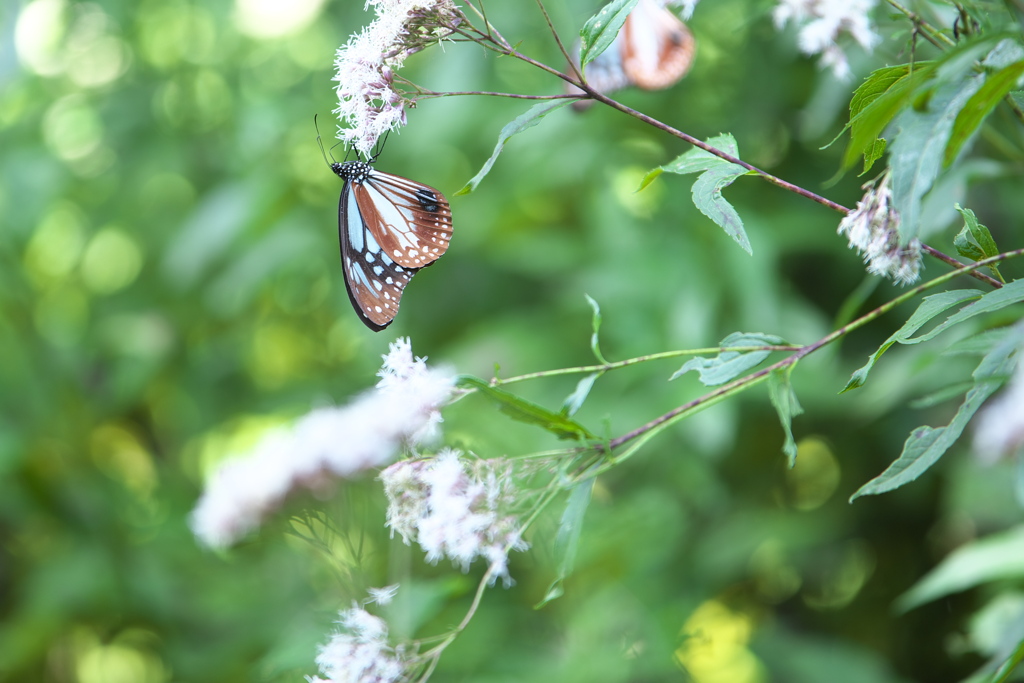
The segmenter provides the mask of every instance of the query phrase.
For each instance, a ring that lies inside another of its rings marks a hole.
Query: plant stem
[[[766,378],[770,373],[793,365],[801,359],[845,335],[863,326],[888,312],[898,305],[917,296],[927,290],[944,283],[968,271],[1007,259],[1024,255],[1024,249],[1018,249],[988,258],[947,273],[912,289],[850,323],[839,328],[816,342],[803,347],[792,355],[768,367],[722,386],[694,400],[680,406],[645,424],[610,441],[609,446],[613,449],[662,426],[668,426],[674,419],[698,408],[721,399],[728,395]]]
[[[764,346],[726,347],[714,347],[695,349],[676,350],[645,355],[620,361],[594,365],[565,368],[535,372],[504,379],[495,377],[490,380],[490,386],[497,386],[530,380],[572,374],[580,374],[598,372],[604,372],[645,362],[683,356],[731,352],[743,353],[759,351],[796,351],[803,347],[792,345],[768,345]]]

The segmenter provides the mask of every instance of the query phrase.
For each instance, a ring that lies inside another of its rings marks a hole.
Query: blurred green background
[[[500,129],[530,103],[497,98],[455,97],[422,102],[376,166],[435,186],[451,199],[456,233],[446,257],[411,282],[394,326],[376,335],[349,308],[338,260],[336,212],[340,180],[323,164],[312,120],[331,139],[333,51],[370,20],[359,2],[38,0],[0,5],[0,680],[71,683],[301,681],[336,614],[371,587],[400,581],[416,609],[393,622],[395,636],[430,636],[460,621],[482,568],[431,567],[383,529],[383,494],[372,477],[339,486],[331,500],[297,500],[252,538],[222,555],[198,548],[186,524],[210,465],[253,444],[263,429],[366,390],[390,341],[409,334],[416,354],[486,378],[590,363],[588,293],[602,305],[602,347],[609,359],[714,344],[731,331],[761,331],[806,344],[831,331],[841,306],[866,279],[859,259],[835,233],[838,214],[747,177],[725,192],[745,220],[755,254],[750,258],[691,205],[688,179],[667,175],[635,194],[643,173],[687,150],[683,143],[600,105],[580,115],[562,109],[511,142],[476,193],[453,197],[489,155]],[[532,550],[512,558],[513,588],[489,590],[474,622],[443,658],[435,681],[649,681],[693,679],[703,682],[959,680],[983,663],[969,618],[990,596],[977,589],[898,615],[891,603],[953,547],[1019,520],[1005,465],[982,470],[960,446],[911,487],[849,505],[847,497],[896,457],[910,428],[947,421],[956,403],[912,409],[909,400],[966,378],[968,361],[936,358],[940,347],[894,348],[859,393],[837,395],[853,369],[910,314],[907,306],[800,364],[793,381],[807,413],[794,422],[800,451],[795,470],[784,465],[781,428],[762,388],[689,419],[599,481],[565,597],[535,611],[554,575],[554,518],[537,526]],[[730,131],[746,160],[850,207],[864,179],[849,175],[830,187],[842,145],[818,149],[839,131],[854,82],[839,83],[796,52],[793,33],[773,30],[767,3],[706,0],[690,22],[700,44],[693,73],[669,92],[621,92],[621,100],[701,139]],[[679,362],[663,360],[602,377],[578,418],[597,433],[621,434],[703,393],[692,374],[668,383]],[[1009,249],[1023,200],[1010,158],[989,159],[983,142],[926,220],[929,244],[952,254],[951,199],[971,205]],[[550,95],[562,86],[542,72],[467,44],[451,44],[411,57],[401,75],[433,90],[497,90]],[[545,434],[502,418],[484,399],[472,396],[445,412],[445,442],[488,458],[552,447]],[[557,67],[563,63],[533,2],[491,3],[490,18],[522,51]],[[326,555],[286,534],[289,512],[324,509],[346,540]],[[907,59],[906,26],[871,57],[854,52],[856,73]],[[549,7],[556,26],[570,38],[598,5],[577,0]],[[515,387],[524,395],[556,410],[576,379],[564,378]],[[899,291],[882,282],[861,309],[889,300]],[[947,268],[928,260],[926,278]]]

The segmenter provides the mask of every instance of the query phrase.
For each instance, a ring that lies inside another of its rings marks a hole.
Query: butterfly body
[[[349,298],[361,319],[371,330],[380,331],[390,324],[397,313],[404,288],[419,269],[430,265],[447,251],[452,231],[450,206],[442,193],[431,187],[399,176],[378,171],[369,163],[360,161],[330,164],[332,171],[344,181],[339,203],[339,240],[344,277]]]

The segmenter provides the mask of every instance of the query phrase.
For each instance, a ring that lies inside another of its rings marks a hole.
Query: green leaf
[[[1015,86],[1024,73],[1024,61],[1019,61],[1003,68],[988,77],[982,87],[970,98],[957,115],[943,158],[943,165],[948,166],[955,160],[964,145],[991,112]]]
[[[865,365],[855,371],[841,393],[860,387],[865,383],[869,373],[879,358],[895,343],[908,344],[911,336],[924,325],[941,313],[968,300],[979,298],[983,293],[979,290],[953,290],[926,297],[904,325],[884,342],[869,359]]]
[[[791,385],[790,376],[795,364],[785,368],[771,372],[769,379],[769,398],[777,413],[785,434],[785,441],[782,449],[787,457],[789,467],[794,467],[797,454],[797,445],[792,432],[792,419],[804,412]]]
[[[951,135],[956,115],[984,83],[984,76],[979,74],[949,83],[940,83],[932,92],[925,109],[905,108],[893,123],[898,131],[889,147],[889,164],[892,174],[893,203],[900,215],[899,230],[902,244],[906,244],[918,235],[922,198],[932,186],[942,167],[943,154]]]
[[[557,561],[557,576],[548,589],[544,598],[534,608],[540,608],[563,594],[562,582],[573,571],[585,514],[589,506],[592,491],[596,481],[596,477],[590,477],[578,483],[572,488],[560,521],[554,544]]]
[[[718,386],[739,376],[760,364],[772,352],[767,349],[757,351],[723,351],[713,358],[697,357],[690,359],[670,377],[671,381],[691,370],[696,370],[699,374],[701,382],[706,386]],[[722,348],[785,345],[786,341],[779,337],[760,333],[742,333],[737,332],[729,335],[720,342]]]
[[[954,593],[969,589],[987,582],[1004,579],[1018,579],[1024,576],[1024,525],[977,540],[954,551],[935,568],[897,599],[895,605],[898,610],[905,611]]]
[[[901,455],[881,474],[864,485],[850,498],[851,502],[861,496],[885,493],[915,480],[937,462],[961,435],[967,424],[988,397],[1001,387],[1017,363],[1016,353],[1021,345],[1024,334],[1018,329],[1015,334],[1009,336],[984,357],[972,374],[975,382],[953,418],[947,425],[937,428],[922,426],[913,430],[905,443]]]
[[[749,255],[753,253],[741,219],[735,209],[722,195],[722,189],[728,186],[737,178],[747,173],[747,170],[734,164],[729,164],[725,167],[708,170],[699,176],[692,187],[692,195],[694,203],[699,210],[725,230]]]
[[[567,397],[563,403],[562,414],[569,416],[574,415],[584,403],[590,392],[593,386],[595,381],[602,373],[595,372],[588,375],[579,381],[575,390],[572,394]]]
[[[662,172],[678,174],[700,173],[692,188],[693,201],[699,210],[721,227],[747,252],[751,254],[751,248],[740,217],[733,207],[722,195],[722,190],[739,177],[750,172],[743,167],[724,160],[700,148],[693,148],[669,163],[649,172],[642,181],[639,189],[643,189]],[[738,157],[738,147],[734,138],[727,133],[706,140],[706,143],[734,157]]]
[[[499,135],[498,141],[490,157],[485,163],[481,169],[465,186],[455,193],[456,196],[468,194],[474,190],[489,172],[509,139],[515,135],[538,124],[543,117],[553,111],[568,104],[571,100],[553,100],[542,102],[533,106],[526,112],[504,126]]]
[[[609,363],[604,357],[600,349],[599,342],[599,331],[602,320],[599,304],[589,295],[585,295],[588,302],[592,309],[592,327],[591,348],[593,353],[598,361],[603,364]]]
[[[485,380],[469,375],[460,375],[456,383],[460,388],[473,388],[488,396],[499,404],[500,409],[514,419],[522,422],[539,426],[554,434],[561,439],[570,439],[583,440],[596,438],[582,425],[565,415],[547,409],[501,389],[492,386]]]
[[[999,289],[986,293],[977,301],[965,307],[951,316],[945,321],[927,333],[901,342],[912,344],[930,340],[950,327],[961,323],[978,315],[994,312],[1024,300],[1024,280],[1015,280]]]
[[[979,260],[1000,254],[999,248],[987,227],[979,223],[972,210],[963,208],[959,204],[955,204],[955,209],[963,216],[965,223],[964,227],[954,240],[954,244],[960,255],[973,260]],[[996,265],[987,266],[1001,282],[1005,282]],[[974,243],[970,241],[969,237],[974,239]]]
[[[884,155],[887,147],[887,141],[883,138],[878,138],[864,151],[864,165],[861,175],[868,173],[876,161]]]
[[[872,73],[851,99],[851,118],[846,128],[850,130],[851,139],[844,154],[842,168],[848,168],[854,165],[859,157],[872,151],[883,130],[904,107],[917,88],[934,77],[934,62],[919,62],[913,65],[909,64],[885,68]]]
[[[629,14],[637,4],[638,0],[614,0],[602,8],[599,12],[588,20],[580,32],[581,39],[580,58],[581,68],[585,66],[602,53],[611,45]]]

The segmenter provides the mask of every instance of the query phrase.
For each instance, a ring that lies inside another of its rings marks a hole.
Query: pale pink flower
[[[393,683],[400,680],[413,664],[406,648],[393,646],[388,641],[388,627],[384,620],[368,612],[358,603],[340,613],[338,623],[340,628],[319,651],[316,661],[321,673],[328,678],[306,677],[310,683]],[[397,586],[386,589],[371,589],[371,603],[374,590],[389,592],[392,596]]]
[[[380,475],[389,501],[387,525],[400,534],[406,543],[417,542],[425,552],[427,561],[434,563],[445,556],[465,572],[478,556],[488,561],[492,583],[498,576],[510,583],[507,565],[508,551],[527,549],[514,509],[517,497],[511,466],[506,461],[461,459],[458,451],[445,449],[432,459],[400,461],[386,468]]]
[[[867,51],[871,51],[882,39],[873,29],[869,15],[878,0],[780,0],[773,11],[773,17],[776,27],[781,28],[791,21],[799,26],[798,42],[800,50],[806,54],[821,54],[821,66],[830,67],[838,78],[847,79],[851,74],[846,54],[838,42],[843,34],[849,36]]]
[[[375,389],[344,406],[319,408],[302,417],[290,427],[277,429],[265,436],[247,457],[228,460],[213,473],[191,517],[191,527],[200,540],[211,547],[225,547],[255,528],[269,513],[278,508],[288,494],[298,488],[321,488],[327,479],[350,477],[391,462],[404,446],[425,443],[433,439],[439,431],[440,409],[452,396],[454,376],[450,371],[428,368],[424,358],[413,358],[409,339],[398,339],[391,347],[379,372],[380,380]]]
[[[893,197],[889,182],[890,177],[887,172],[879,182],[866,184],[864,188],[867,192],[854,209],[839,223],[838,232],[847,236],[850,247],[860,252],[868,266],[868,273],[890,278],[899,284],[910,284],[918,279],[921,259],[921,246],[919,240],[915,238],[907,245],[901,247],[899,233],[900,217],[892,203]]]
[[[344,126],[339,129],[338,138],[368,158],[380,137],[406,123],[405,98],[394,86],[394,75],[407,57],[451,35],[454,27],[461,23],[462,15],[451,0],[368,0],[366,5],[375,9],[376,19],[361,32],[353,35],[347,44],[337,50],[335,62],[336,70],[335,80],[339,106],[335,111]]]

